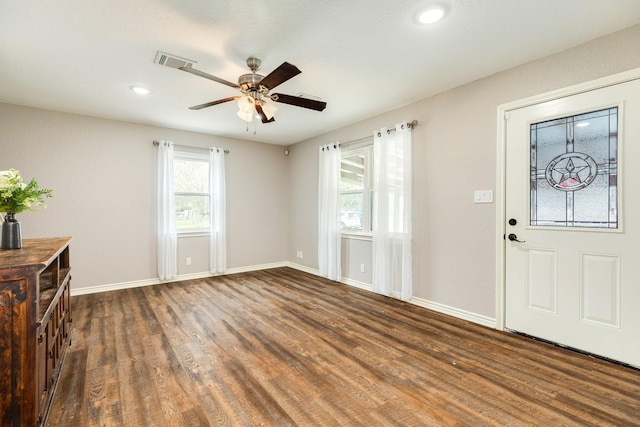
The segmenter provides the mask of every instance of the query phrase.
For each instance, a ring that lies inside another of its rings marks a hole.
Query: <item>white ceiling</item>
[[[0,9],[0,102],[183,129],[283,145],[294,143],[430,96],[446,90],[580,44],[640,22],[640,0],[434,0],[450,11],[444,20],[427,28],[416,23],[415,14],[433,0],[374,0],[108,0],[3,0]],[[238,75],[247,73],[246,58],[253,55],[263,60],[261,74],[266,74],[285,61],[295,64],[303,73],[277,87],[277,93],[317,95],[328,103],[323,113],[279,103],[275,123],[264,124],[255,121],[248,126],[236,116],[237,107],[233,101],[194,112],[187,107],[238,94],[233,88],[153,63],[158,50],[197,61],[195,68],[236,83]],[[145,98],[130,91],[130,85],[140,85],[152,90]]]

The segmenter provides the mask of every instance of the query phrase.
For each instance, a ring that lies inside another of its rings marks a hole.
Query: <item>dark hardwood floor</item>
[[[74,297],[72,303],[74,332],[49,420],[48,426],[347,426],[640,426],[640,372],[519,336],[493,330],[288,268],[277,269]]]

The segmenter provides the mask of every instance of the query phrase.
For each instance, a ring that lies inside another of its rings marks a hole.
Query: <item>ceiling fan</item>
[[[249,57],[246,62],[251,72],[240,76],[237,84],[217,77],[194,68],[189,64],[177,68],[178,69],[231,87],[239,90],[243,94],[213,101],[190,107],[191,110],[198,110],[234,100],[238,101],[238,116],[247,122],[251,121],[256,112],[264,123],[270,123],[276,120],[273,117],[277,109],[272,103],[267,102],[267,100],[319,111],[323,111],[326,107],[326,102],[308,98],[278,93],[270,94],[271,90],[286,81],[301,73],[297,67],[287,62],[283,63],[269,74],[265,76],[255,73],[260,69],[262,61],[254,57]]]

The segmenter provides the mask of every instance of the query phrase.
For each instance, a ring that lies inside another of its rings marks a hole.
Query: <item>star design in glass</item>
[[[583,182],[580,176],[580,172],[587,168],[588,165],[575,166],[572,158],[567,158],[562,166],[560,162],[553,167],[553,171],[561,174],[561,177],[558,181],[559,185],[566,188],[575,186]]]

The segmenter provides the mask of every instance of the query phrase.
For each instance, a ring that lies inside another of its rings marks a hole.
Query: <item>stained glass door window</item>
[[[533,124],[530,127],[531,164],[530,169],[530,225],[535,226],[609,228],[618,228],[618,107],[596,111]]]

